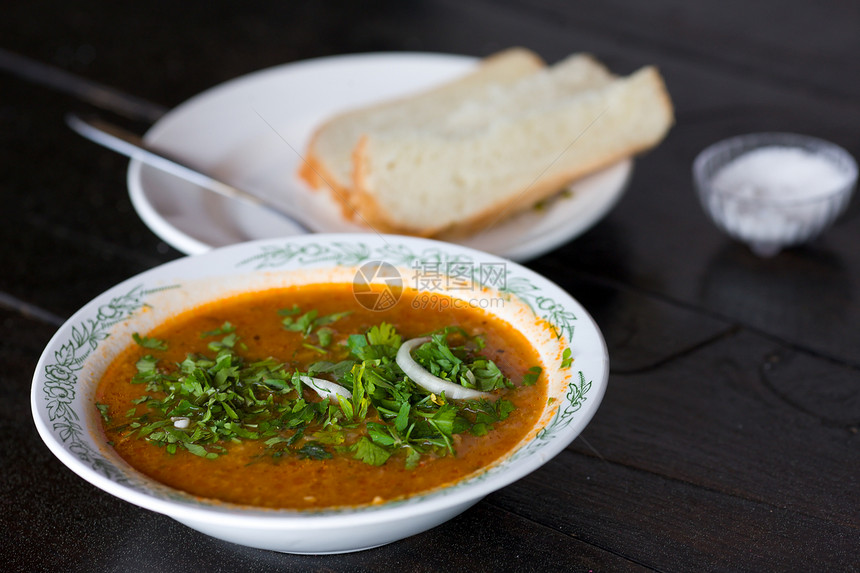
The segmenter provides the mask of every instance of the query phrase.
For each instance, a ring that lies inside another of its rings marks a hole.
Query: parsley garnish
[[[385,448],[381,447],[365,437],[361,437],[350,449],[354,453],[354,457],[370,465],[377,466],[381,466],[387,461],[391,454]]]
[[[494,362],[479,355],[473,356],[468,350],[465,344],[458,346],[449,346],[448,338],[451,333],[461,337],[465,335],[460,329],[446,329],[431,335],[431,342],[426,343],[415,350],[413,356],[417,362],[433,374],[443,379],[460,384],[468,388],[473,388],[483,391],[491,391],[504,388],[513,388],[513,384],[498,368]],[[467,342],[472,342],[479,347],[483,347],[483,341],[477,342],[473,339],[467,338]]]
[[[225,322],[222,326],[214,330],[201,333],[201,338],[205,338],[228,334],[235,332],[235,327],[229,322]]]
[[[109,408],[108,404],[96,403],[96,407],[99,411],[105,423],[110,423]]]
[[[301,308],[295,305],[291,308],[278,310],[279,315],[283,316],[282,325],[286,330],[302,333],[304,340],[303,346],[321,354],[326,354],[326,349],[333,342],[335,330],[327,326],[351,314],[349,311],[320,316],[316,310],[311,310],[302,314]]]
[[[523,377],[523,384],[530,386],[535,384],[538,380],[542,372],[542,368],[538,366],[534,366],[529,368],[527,372]]]
[[[452,401],[430,393],[413,383],[394,361],[403,339],[391,324],[383,323],[370,327],[365,333],[348,335],[343,344],[335,344],[335,331],[329,326],[349,313],[323,315],[295,307],[279,311],[284,329],[302,334],[302,344],[320,353],[323,359],[308,366],[306,372],[297,372],[274,358],[253,361],[245,357],[241,334],[229,322],[201,336],[209,339],[208,354],[190,355],[179,364],[164,364],[157,354],[168,347],[159,341],[134,335],[137,343],[154,352],[139,359],[132,383],[145,385],[146,393],[134,400],[119,433],[147,440],[173,453],[181,449],[209,459],[228,453],[230,443],[246,440],[261,440],[269,457],[294,456],[301,459],[324,460],[339,452],[375,466],[396,458],[408,468],[415,468],[424,456],[442,456],[456,454],[454,435],[466,432],[479,436],[492,432],[494,425],[506,419],[515,406],[508,399]],[[431,334],[431,341],[414,350],[414,356],[425,369],[447,380],[486,392],[515,387],[493,361],[480,354],[484,341],[452,326]],[[326,378],[349,390],[350,398],[340,395],[324,400],[304,386],[301,376]],[[533,366],[522,379],[523,385],[535,384],[542,370]],[[108,424],[107,407],[98,406]]]
[[[158,339],[141,336],[136,332],[131,335],[135,343],[142,347],[150,349],[163,350],[167,350],[167,343]]]
[[[572,356],[572,350],[568,347],[563,351],[561,364],[561,368],[569,368],[573,363],[574,359]]]
[[[301,312],[300,308],[294,305],[291,309],[283,309],[278,312],[285,317],[282,321],[284,328],[291,331],[303,333],[306,338],[319,329],[324,326],[332,323],[350,314],[350,311],[330,314],[322,316],[318,316],[318,311],[312,310],[306,312],[297,318],[294,317]],[[327,329],[330,334],[332,329]]]

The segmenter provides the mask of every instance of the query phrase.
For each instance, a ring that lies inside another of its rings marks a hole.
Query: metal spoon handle
[[[270,211],[286,219],[306,233],[313,233],[311,229],[301,222],[291,213],[286,212],[279,206],[272,203],[264,198],[226,183],[206,174],[178,159],[162,151],[158,151],[149,146],[142,138],[117,126],[96,118],[86,120],[75,114],[68,114],[65,121],[75,132],[96,143],[131,158],[136,159],[163,171],[170,173],[194,184],[229,198],[239,200]]]

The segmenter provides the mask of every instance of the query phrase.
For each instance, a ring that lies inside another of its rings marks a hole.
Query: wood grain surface
[[[93,0],[74,4],[46,1],[5,5],[0,27],[0,458],[0,563],[9,571],[859,571],[860,562],[860,207],[855,199],[843,217],[818,240],[765,261],[723,235],[706,219],[692,188],[691,162],[704,147],[733,134],[772,130],[806,133],[833,141],[860,157],[860,4],[854,1],[684,2],[680,0],[581,2],[557,0],[348,2],[151,2],[137,6]],[[31,421],[28,390],[38,356],[60,324],[91,298],[132,275],[183,255],[158,239],[138,218],[126,193],[127,160],[82,140],[62,123],[66,112],[102,110],[140,131],[166,111],[207,88],[258,69],[313,57],[369,51],[431,51],[483,56],[514,44],[529,47],[551,62],[577,50],[593,53],[621,74],[652,63],[664,74],[676,107],[677,124],[661,146],[637,160],[630,187],[615,210],[586,234],[527,264],[567,290],[591,312],[606,336],[611,362],[610,384],[601,408],[582,436],[544,467],[431,531],[372,551],[323,557],[281,555],[223,543],[97,490],[68,471],[42,444]]]

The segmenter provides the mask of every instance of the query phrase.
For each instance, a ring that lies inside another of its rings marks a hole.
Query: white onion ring
[[[429,372],[412,358],[411,351],[415,348],[427,342],[431,341],[431,337],[420,337],[402,343],[396,355],[396,362],[407,376],[424,389],[435,394],[442,394],[451,399],[470,399],[489,398],[490,394],[456,384],[438,377]]]
[[[353,398],[351,392],[341,385],[323,379],[306,376],[300,376],[299,380],[313,390],[323,399],[327,399],[339,395],[349,399]]]

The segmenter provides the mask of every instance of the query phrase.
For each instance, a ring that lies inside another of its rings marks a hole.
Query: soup
[[[532,431],[546,398],[546,384],[536,352],[517,330],[482,310],[451,302],[445,312],[425,308],[419,292],[404,289],[399,302],[386,310],[369,310],[356,302],[350,284],[326,284],[275,289],[219,300],[174,317],[148,333],[135,333],[133,342],[109,365],[99,384],[95,398],[107,442],[134,468],[162,483],[196,496],[251,506],[300,509],[354,506],[397,500],[461,480],[500,459]]]

